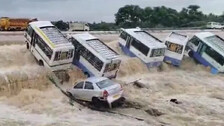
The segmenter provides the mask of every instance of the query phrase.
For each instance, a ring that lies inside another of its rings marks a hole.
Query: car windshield
[[[96,83],[99,88],[101,89],[106,88],[112,85],[113,85],[114,82],[108,79],[104,80],[101,81]]]

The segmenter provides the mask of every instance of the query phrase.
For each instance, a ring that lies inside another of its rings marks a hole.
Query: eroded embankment
[[[27,51],[25,45],[3,45],[5,46],[0,46],[0,95],[3,96],[8,96],[18,94],[22,89],[27,88],[32,88],[42,90],[46,89],[50,84],[47,77],[51,73],[45,69],[44,68],[37,65],[35,60],[28,50]]]

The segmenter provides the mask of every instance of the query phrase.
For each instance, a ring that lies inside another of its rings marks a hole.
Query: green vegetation
[[[136,5],[127,5],[125,6],[120,8],[116,14],[115,15],[115,23],[108,23],[104,22],[96,23],[89,24],[90,28],[90,30],[98,30],[105,31],[116,30],[122,27],[125,28],[137,27],[148,28],[171,28],[192,27],[197,27],[204,28],[208,21],[209,22],[224,22],[224,13],[221,15],[215,15],[211,13],[207,15],[200,11],[199,12],[200,6],[196,5],[190,5],[189,7],[185,8],[183,8],[179,13],[176,9],[168,8],[164,6],[151,8],[151,7],[142,8]],[[68,23],[64,22],[61,20],[62,21],[54,22],[54,23],[59,29],[65,31],[69,29]]]
[[[118,11],[115,15],[115,19],[116,23],[119,27],[123,27],[127,28],[132,27],[138,27],[136,26],[147,28],[153,28],[174,27],[174,28],[181,27],[200,27],[205,26],[208,22],[212,21],[219,22],[224,22],[224,14],[220,16],[219,16],[212,14],[207,15],[202,13],[203,12],[199,11],[200,7],[197,5],[191,5],[187,8],[183,8],[180,12],[171,8],[168,8],[164,6],[151,8],[152,7],[140,8],[139,6],[133,5],[126,5],[118,10]]]

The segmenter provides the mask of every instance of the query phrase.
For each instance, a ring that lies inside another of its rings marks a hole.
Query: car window
[[[104,80],[101,81],[96,83],[99,88],[102,89],[113,85],[114,83],[114,82],[108,79]]]
[[[85,82],[85,89],[92,89],[93,91],[94,88],[91,82]]]
[[[84,82],[82,82],[78,83],[78,84],[73,87],[77,89],[82,89],[83,87]]]

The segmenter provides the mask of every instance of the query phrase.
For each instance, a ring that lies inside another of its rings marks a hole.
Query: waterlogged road
[[[122,57],[122,63],[117,79],[123,86],[128,105],[111,110],[116,113],[120,113],[125,115],[129,115],[130,117],[111,113],[94,111],[77,103],[72,106],[69,103],[69,99],[65,96],[53,85],[49,81],[46,77],[48,75],[47,71],[36,64],[35,60],[24,45],[19,45],[14,43],[22,43],[24,39],[21,32],[20,35],[0,35],[0,39],[1,43],[12,43],[9,45],[4,45],[0,46],[0,126],[62,126],[74,126],[91,125],[99,126],[112,125],[119,126],[128,125],[132,126],[157,125],[170,125],[174,126],[189,125],[196,126],[200,125],[207,126],[223,126],[224,104],[224,78],[223,74],[215,75],[210,74],[209,69],[195,63],[192,59],[185,57],[184,61],[180,68],[172,67],[164,63],[162,70],[152,69],[148,70],[144,64],[138,58],[131,58],[124,55],[117,44],[118,38],[118,34],[114,34],[110,35],[106,34],[96,35],[103,40],[112,48],[116,50]],[[151,33],[163,41],[170,31],[153,31]],[[79,70],[75,70],[71,75],[73,80],[71,84],[84,76]],[[138,88],[129,82],[139,79],[145,84],[146,88]],[[179,31],[191,36],[198,31]],[[215,33],[224,38],[223,31],[212,31]],[[170,102],[170,99],[177,99],[180,104]],[[131,117],[138,117],[145,119],[142,121]],[[4,36],[5,41],[2,41],[2,36]],[[72,85],[64,85],[68,87]]]

